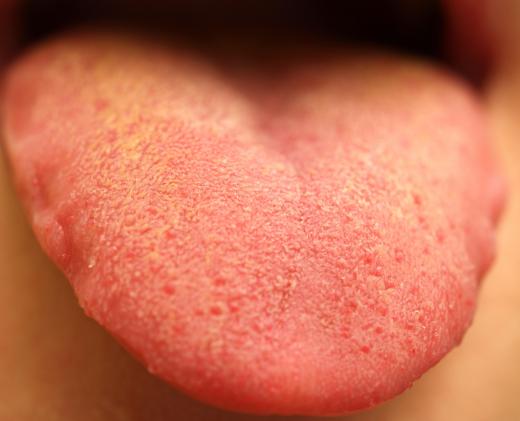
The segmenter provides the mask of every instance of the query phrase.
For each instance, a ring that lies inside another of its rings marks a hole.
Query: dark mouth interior
[[[380,45],[438,59],[442,59],[442,44],[443,20],[440,0],[362,0],[356,1],[334,0],[240,0],[83,0],[79,1],[61,0],[25,0],[23,17],[24,38],[26,43],[31,43],[61,30],[78,25],[94,24],[100,22],[143,27],[150,30],[171,33],[175,35],[205,38],[224,33],[229,37],[241,37],[247,34],[257,37],[269,38],[298,36],[338,43],[364,43]]]

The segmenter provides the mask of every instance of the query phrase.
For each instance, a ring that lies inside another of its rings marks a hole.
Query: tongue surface
[[[481,108],[466,88],[438,70],[394,57],[362,52],[272,53],[258,61],[204,59],[177,47],[165,48],[120,36],[82,34],[47,43],[21,60],[9,72],[3,104],[2,131],[18,187],[41,245],[70,280],[85,311],[106,328],[157,375],[196,398],[224,408],[257,413],[338,414],[372,406],[404,390],[460,341],[472,318],[479,280],[493,258],[493,225],[501,205],[501,187],[490,158]]]

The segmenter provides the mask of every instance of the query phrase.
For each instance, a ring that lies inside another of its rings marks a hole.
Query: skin
[[[39,411],[38,419],[47,420],[114,420],[162,420],[166,419],[207,420],[252,420],[257,418],[227,414],[204,406],[181,396],[148,374],[97,326],[82,315],[66,282],[40,252],[25,222],[7,179],[5,169],[1,172],[0,207],[0,232],[6,233],[0,243],[0,279],[12,280],[0,284],[0,307],[6,316],[0,318],[0,330],[4,339],[0,369],[8,383],[0,381],[0,393],[7,398],[0,404],[0,416],[6,419],[33,420],[35,411]],[[511,197],[499,236],[499,260],[484,285],[475,324],[462,345],[419,381],[411,391],[370,413],[343,419],[411,420],[417,418],[434,420],[459,419],[517,419],[520,415],[516,400],[516,391],[520,386],[520,367],[516,356],[520,350],[520,338],[518,334],[520,289],[517,280],[520,273],[517,255],[520,226],[520,175],[515,167],[519,158],[515,140],[520,131],[514,117],[520,106],[520,83],[514,62],[510,61],[488,87],[487,98],[498,148],[508,174]]]

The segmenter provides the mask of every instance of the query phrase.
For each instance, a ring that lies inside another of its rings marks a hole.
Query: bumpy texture
[[[338,414],[369,407],[401,392],[459,342],[473,315],[479,280],[493,258],[493,226],[501,204],[501,187],[488,151],[485,122],[478,103],[464,86],[426,65],[363,52],[271,53],[250,62],[221,54],[207,60],[178,48],[165,48],[120,36],[75,34],[42,46],[16,64],[9,74],[3,104],[3,134],[20,193],[42,246],[69,278],[85,310],[146,364],[149,370],[198,399],[229,409],[260,413]]]

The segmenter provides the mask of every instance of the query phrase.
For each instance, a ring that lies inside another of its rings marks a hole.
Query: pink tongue
[[[10,72],[3,104],[3,133],[21,194],[41,245],[68,276],[83,307],[146,364],[149,370],[196,398],[229,409],[260,413],[337,414],[368,407],[401,392],[459,342],[472,319],[479,279],[493,256],[493,222],[502,202],[500,182],[490,159],[482,111],[470,92],[458,82],[428,66],[388,56],[347,52],[296,54],[280,53],[253,65],[218,66],[184,51],[108,35],[76,35],[44,45],[20,61]]]

